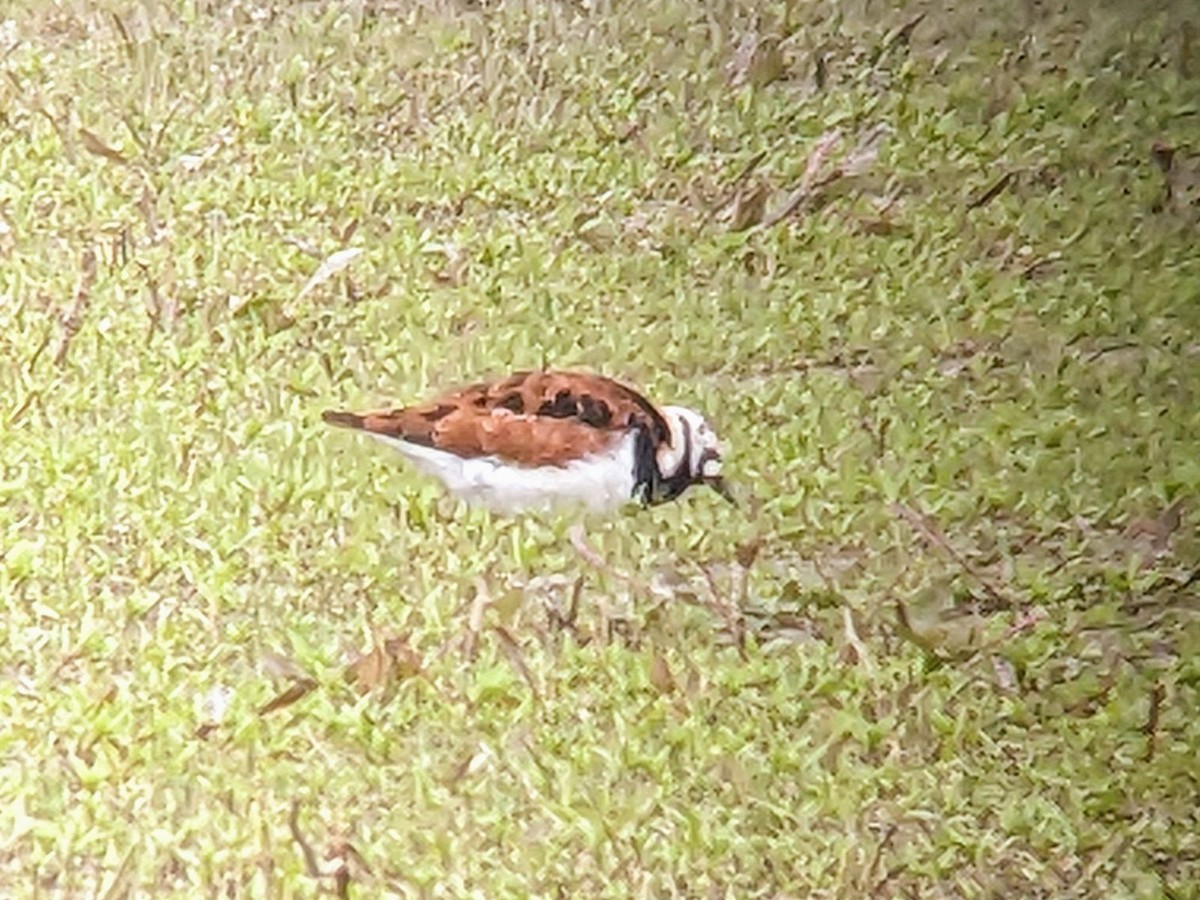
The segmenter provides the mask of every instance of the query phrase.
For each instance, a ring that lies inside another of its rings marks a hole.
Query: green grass
[[[1185,2],[1125,13],[1082,2],[983,9],[871,3],[447,3],[15,2],[0,6],[0,752],[0,891],[6,896],[938,896],[1193,897],[1200,882],[1198,597],[1200,461],[1200,19]],[[728,471],[746,501],[735,511],[705,493],[586,525],[601,567],[572,548],[565,519],[499,520],[457,507],[383,449],[322,427],[320,409],[414,400],[437,388],[542,363],[599,369],[706,411],[729,443]],[[768,227],[833,130],[814,196]],[[829,174],[877,126],[887,132],[846,178]],[[757,65],[738,67],[736,50],[755,26],[763,37]],[[325,259],[348,247],[362,254],[303,290]],[[1176,149],[1168,175],[1154,161],[1155,141]]]

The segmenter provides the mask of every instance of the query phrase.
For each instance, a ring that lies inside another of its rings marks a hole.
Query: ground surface
[[[6,896],[764,896],[1195,896],[1200,874],[1197,570],[1200,472],[1200,22],[1187,2],[1122,14],[1095,3],[887,7],[882,3],[529,3],[9,2],[0,19],[0,891]],[[567,520],[500,521],[455,507],[383,449],[320,425],[322,408],[420,399],[432,388],[544,363],[596,368],[707,411],[726,437],[741,510],[705,493],[586,527],[588,546],[573,546]]]

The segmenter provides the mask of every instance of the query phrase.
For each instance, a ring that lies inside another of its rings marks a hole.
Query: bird
[[[674,500],[694,485],[707,485],[732,504],[736,502],[722,474],[722,446],[715,432],[702,414],[683,406],[657,406],[636,389],[603,375],[577,371],[543,369],[475,383],[409,406],[363,413],[328,409],[321,415],[325,423],[366,433],[399,451],[417,469],[438,479],[453,496],[501,514],[575,507],[608,514],[631,502],[651,506]]]

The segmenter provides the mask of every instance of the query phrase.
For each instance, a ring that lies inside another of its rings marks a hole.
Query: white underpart
[[[599,512],[609,512],[628,502],[632,498],[635,435],[631,432],[606,451],[582,457],[562,466],[524,467],[505,462],[494,456],[464,458],[452,453],[376,434],[371,436],[400,452],[419,470],[440,480],[451,493],[469,503],[486,507],[496,512],[510,514],[533,509],[576,506]]]

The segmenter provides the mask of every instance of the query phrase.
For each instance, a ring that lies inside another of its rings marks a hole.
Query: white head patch
[[[718,437],[702,415],[691,409],[671,406],[662,410],[670,429],[670,445],[665,445],[657,449],[656,460],[660,473],[668,479],[684,470],[690,477],[717,478],[721,473],[721,447]]]

